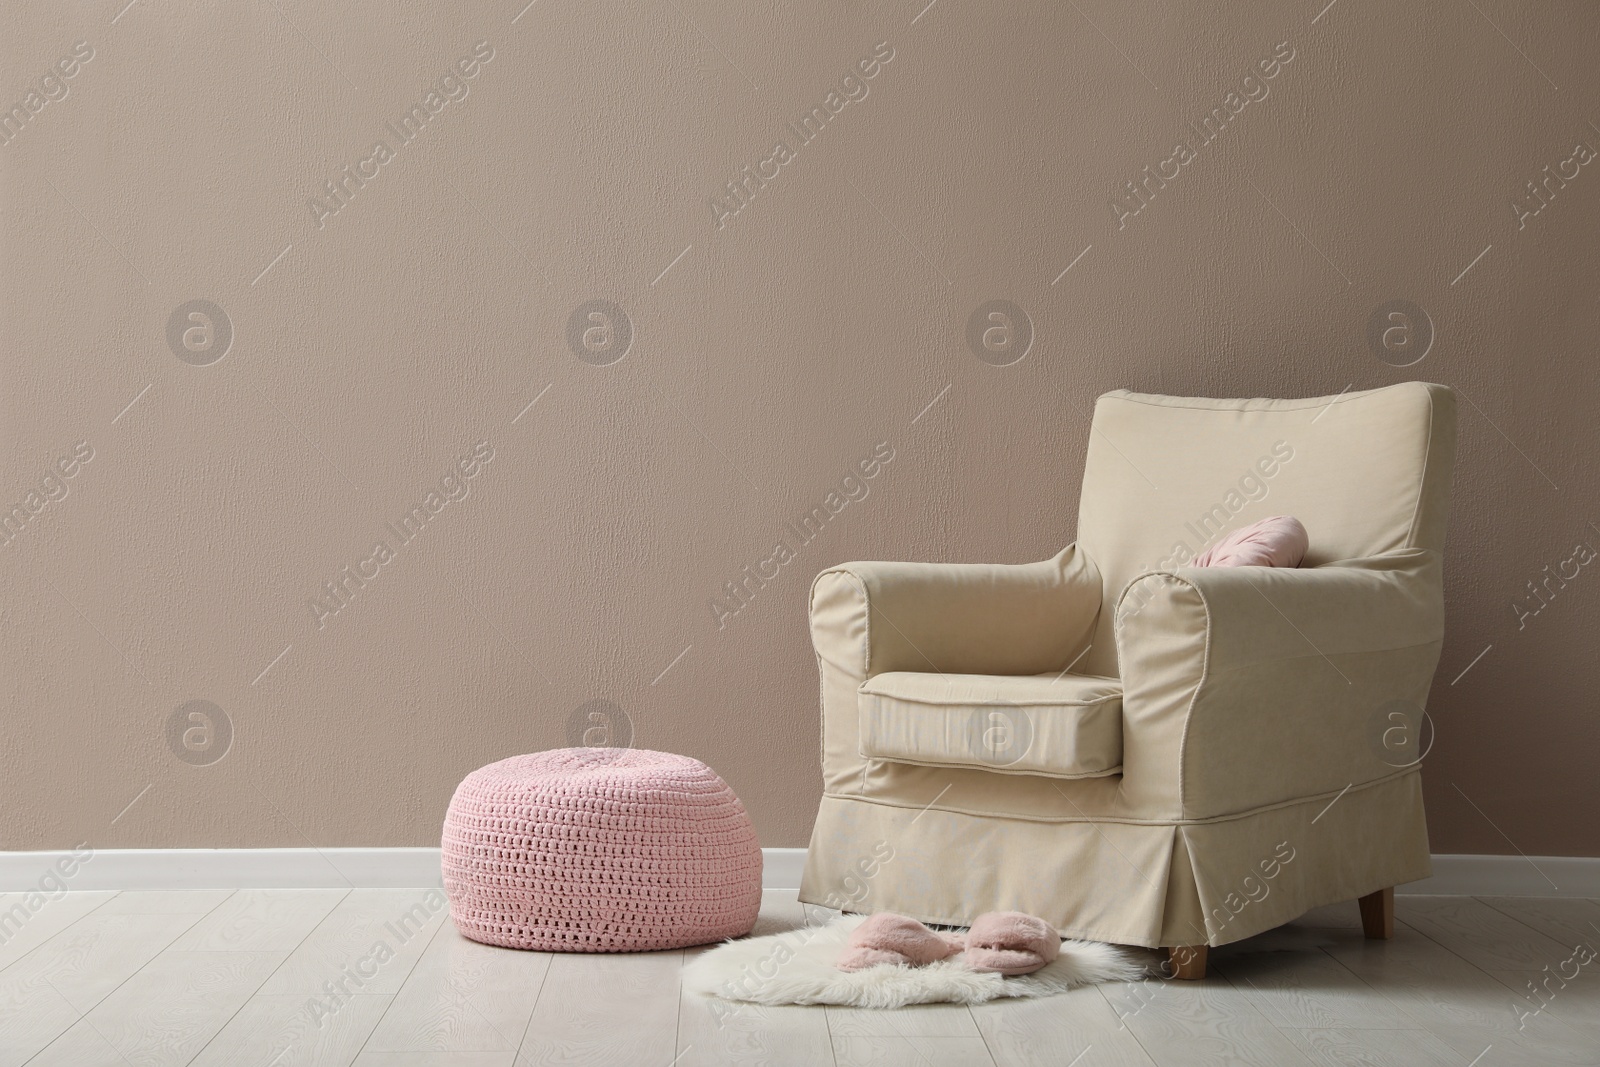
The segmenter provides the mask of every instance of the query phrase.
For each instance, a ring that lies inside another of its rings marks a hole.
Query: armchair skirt
[[[1412,770],[1375,783],[1232,817],[1187,823],[1158,823],[1088,818],[1073,811],[1071,793],[1079,783],[1063,782],[1055,816],[1023,818],[954,810],[948,792],[935,808],[833,795],[822,800],[804,877],[803,900],[863,912],[885,907],[930,923],[968,925],[981,912],[1003,908],[1039,915],[1069,937],[1151,947],[1228,943],[1281,925],[1315,907],[1347,901],[1374,889],[1424,878],[1430,874],[1419,772]],[[948,783],[930,777],[924,788],[930,798]]]

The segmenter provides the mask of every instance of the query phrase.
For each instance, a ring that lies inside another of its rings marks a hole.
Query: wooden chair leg
[[[1208,946],[1203,944],[1196,946],[1181,946],[1169,948],[1169,961],[1172,978],[1186,980],[1199,980],[1204,978],[1206,974]]]
[[[1394,931],[1394,887],[1388,887],[1359,898],[1359,904],[1363,928],[1367,939],[1392,939]]]

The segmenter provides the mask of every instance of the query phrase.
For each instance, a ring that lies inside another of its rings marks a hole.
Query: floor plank
[[[1403,897],[1397,912],[1404,922],[1480,968],[1510,970],[1537,969],[1565,958],[1571,946],[1539,932],[1477,899],[1464,897]]]
[[[61,996],[80,1013],[89,1011],[119,985],[141,969],[197,921],[195,915],[150,915],[133,920],[126,916],[90,913],[0,973],[0,1002],[11,1011],[22,1011],[27,992],[46,988]],[[0,1026],[7,1026],[7,1019],[0,1015]]]
[[[341,889],[270,890],[243,889],[235,892],[196,923],[172,947],[178,951],[293,951],[350,891]]]
[[[925,1003],[891,1011],[834,1007],[825,1008],[835,1057],[837,1064],[965,1064],[992,1065],[993,1061],[969,1009],[963,1005]]]
[[[1480,898],[1482,903],[1517,920],[1559,942],[1568,949],[1583,944],[1600,951],[1600,902],[1575,898]]]
[[[160,1067],[187,1063],[228,1023],[282,959],[281,953],[237,952],[179,952],[165,951],[102,1000],[39,1058],[45,1063],[58,1062],[56,1044],[75,1048],[75,1040],[91,1044],[90,1033],[112,1047],[120,1058],[133,1067]],[[63,1054],[58,1061],[65,1066],[74,1062],[72,1054]]]
[[[416,1052],[363,1052],[355,1060],[352,1067],[513,1067],[516,1055],[514,1050],[494,1051]]]
[[[365,1048],[368,1052],[515,1052],[526,1029],[552,958],[550,954],[495,947],[473,942],[461,936],[452,923],[443,923],[400,989]]]
[[[1255,939],[1213,950],[1210,960],[1211,971],[1237,988],[1263,1016],[1280,1028],[1361,1030],[1410,1028],[1416,1025],[1402,1010],[1377,995],[1355,974],[1324,953],[1281,949],[1265,946],[1257,948]],[[1414,931],[1404,930],[1398,936],[1419,937]]]
[[[763,890],[759,916],[750,936],[765,936],[785,932],[808,925],[815,926],[824,925],[839,913],[799,902],[797,890]],[[714,946],[701,946],[702,950]]]
[[[1322,1067],[1463,1067],[1463,1060],[1456,1051],[1424,1030],[1392,1029],[1380,1030],[1318,1029],[1284,1029],[1284,1033],[1312,1062]]]
[[[680,992],[678,1011],[677,1067],[735,1064],[801,1065],[834,1063],[834,1056],[825,1009],[802,1007],[765,1007]],[[795,890],[764,890],[761,909],[753,936],[765,936],[827,923],[838,913],[800,903]],[[684,950],[684,962],[715,946],[700,946]]]
[[[1081,1067],[1150,1067],[1153,1063],[1099,987],[1083,987],[1055,997],[986,1003],[969,1009],[998,1067],[1061,1067],[1076,1060]],[[1136,1011],[1142,1002],[1135,997],[1122,999],[1124,1013]],[[1157,987],[1140,984],[1139,993],[1154,995]]]
[[[980,1032],[967,1006],[952,1004],[921,1004],[890,1011],[830,1006],[826,1008],[830,1031],[834,1037],[884,1037],[981,1038]]]
[[[1520,1006],[1518,1011],[1528,1013],[1527,1019],[1549,1016],[1588,1036],[1600,1050],[1600,959],[1593,959],[1585,965],[1580,962],[1585,956],[1569,957],[1557,966],[1535,972],[1491,972],[1491,976],[1507,988]],[[1600,1062],[1600,1051],[1595,1058]]]
[[[0,971],[9,966],[86,915],[105,906],[117,895],[111,891],[98,892],[69,892],[54,900],[47,898],[29,901],[27,894],[0,894]]]
[[[426,890],[316,891],[68,893],[7,927],[0,911],[0,1066],[142,1067],[146,1064],[261,1067],[530,1067],[542,1063],[739,1064],[991,1064],[997,1067],[1161,1067],[1196,1064],[1537,1067],[1600,1064],[1600,960],[1584,963],[1572,979],[1574,945],[1600,944],[1600,902],[1570,899],[1400,897],[1397,937],[1389,942],[1364,940],[1354,904],[1318,909],[1282,927],[1213,952],[1211,977],[1200,983],[1164,981],[1106,984],[1055,997],[972,1006],[930,1005],[891,1011],[742,1005],[683,994],[679,964],[708,948],[639,955],[550,955],[482,946],[459,937],[441,907],[416,909]],[[826,922],[832,914],[800,906],[793,891],[765,893],[758,935]]]
[[[82,1014],[44,981],[25,985],[8,982],[0,977],[0,1067],[20,1067],[72,1026]]]
[[[985,1067],[994,1063],[982,1038],[972,1037],[879,1036],[834,1036],[833,1041],[834,1062],[840,1067]]]
[[[385,995],[356,995],[341,999],[334,1011],[312,1011],[305,995],[257,995],[251,998],[191,1063],[189,1067],[347,1067],[354,1062],[393,998]]]
[[[1494,1056],[1482,1067],[1543,1067],[1550,1064],[1592,1066],[1600,1060],[1593,1040],[1549,1014],[1534,1019],[1519,1028],[1519,1009],[1526,1010],[1526,1004],[1494,977],[1427,937],[1407,937],[1401,929],[1393,942],[1366,941],[1358,933],[1322,949],[1361,978],[1374,991],[1400,1007],[1424,1029],[1456,1051],[1468,1063],[1493,1046]]]
[[[44,1050],[27,1061],[28,1067],[131,1067],[128,1061],[102,1036],[91,1027],[80,1021],[64,1032]]]
[[[676,1054],[678,1003],[683,952],[675,951],[632,955],[568,954],[553,956],[522,1042],[518,1065],[570,1064],[603,1066],[613,1064],[669,1064]]]
[[[259,991],[261,995],[295,994],[324,995],[327,982],[343,984],[351,994],[396,994],[442,923],[448,921],[448,906],[442,890],[360,889],[347,894],[305,938]]]
[[[812,1007],[791,1006],[771,1007],[705,998],[685,991],[681,992],[678,1037],[679,1067],[708,1067],[726,1065],[758,1064],[773,1067],[811,1067],[835,1063],[825,1012]]]
[[[234,894],[234,890],[218,889],[214,890],[153,890],[117,892],[102,910],[108,914],[204,914],[217,907]]]
[[[1315,908],[1294,920],[1291,925],[1302,927],[1340,929],[1362,929],[1358,905],[1356,900]]]
[[[1233,1064],[1243,1063],[1301,1067],[1310,1062],[1283,1033],[1258,1011],[1244,994],[1213,978],[1202,982],[1150,979],[1143,982],[1106,984],[1098,987],[1142,1047],[1158,1065]]]

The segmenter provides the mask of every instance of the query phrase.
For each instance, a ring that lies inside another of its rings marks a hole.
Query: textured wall
[[[803,611],[811,575],[847,558],[1028,561],[1071,541],[1092,398],[1115,386],[1175,394],[1304,396],[1425,377],[1464,391],[1449,569],[1449,634],[1430,708],[1438,732],[1426,775],[1435,850],[1600,855],[1595,769],[1600,575],[1578,561],[1600,542],[1593,451],[1600,120],[1599,15],[1589,4],[1056,3],[592,4],[474,0],[460,5],[33,2],[6,16],[0,158],[5,533],[0,548],[6,744],[0,752],[0,847],[429,845],[455,781],[478,764],[611,728],[649,746],[705,758],[744,796],[768,845],[803,845],[818,794],[816,682]],[[724,591],[750,567],[773,575],[742,604]],[[829,516],[807,540],[788,528],[817,507]]]

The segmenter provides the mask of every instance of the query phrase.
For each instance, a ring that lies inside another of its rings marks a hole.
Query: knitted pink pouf
[[[705,764],[686,756],[636,749],[568,748],[512,757],[471,772],[454,793],[442,831],[443,877],[453,922],[464,936],[488,944],[545,951],[618,952],[672,949],[744,935],[752,929],[760,906],[762,858],[751,820],[729,786]]]

